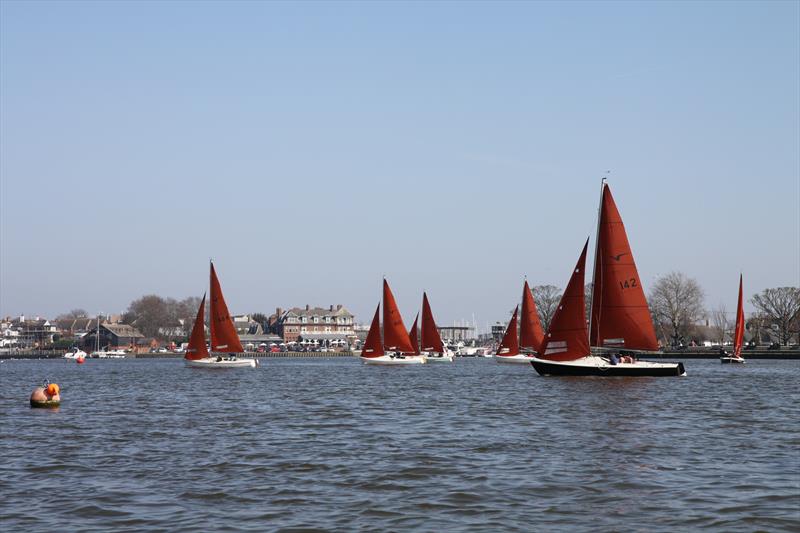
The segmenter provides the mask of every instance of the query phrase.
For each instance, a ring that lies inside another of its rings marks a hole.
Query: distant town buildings
[[[345,308],[341,305],[332,305],[327,308],[313,307],[306,304],[305,308],[292,308],[285,311],[281,308],[277,308],[275,314],[271,315],[268,320],[271,330],[282,338],[285,343],[294,342],[311,342],[317,344],[322,343],[327,345],[344,343],[351,344],[355,338],[354,323],[354,316]]]

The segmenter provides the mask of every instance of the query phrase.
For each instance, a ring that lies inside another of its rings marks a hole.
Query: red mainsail
[[[415,349],[412,344],[404,324],[393,295],[386,280],[384,278],[383,287],[383,319],[384,349],[391,351],[397,351],[405,353],[415,353]]]
[[[520,354],[517,330],[518,312],[519,306],[517,306],[509,323],[503,338],[497,352],[497,356],[512,356]]]
[[[735,357],[740,358],[743,345],[745,324],[744,319],[743,302],[742,276],[740,273],[740,282],[739,289],[737,310],[734,334],[734,345],[733,352]]]
[[[544,335],[536,306],[529,286],[526,279],[524,285],[522,303],[520,331],[520,346],[526,348],[530,348],[537,352],[540,351]]]
[[[595,253],[594,280],[592,299],[590,340],[592,346],[602,346],[655,351],[659,349],[651,316],[622,220],[607,184],[603,183],[603,187],[598,224],[597,248]]]
[[[409,333],[409,337],[413,346],[415,348],[414,355],[420,355],[420,352],[418,338],[418,325],[419,313],[415,318],[414,322]]]
[[[197,360],[209,357],[209,353],[206,345],[204,325],[204,315],[206,295],[204,294],[203,298],[198,310],[186,351],[185,359],[190,360]]]
[[[421,336],[422,344],[422,350],[427,352],[444,353],[444,347],[429,304],[426,293],[423,293],[422,324],[422,332]]]
[[[380,303],[376,309],[376,310],[366,339],[362,350],[361,357],[366,358],[376,358],[384,355],[383,345],[381,339],[379,313]]]
[[[210,270],[211,286],[210,323],[211,351],[234,353],[240,353],[244,351],[234,326],[222,293],[220,285],[212,262]]]
[[[590,355],[590,349],[585,316],[584,289],[584,275],[588,242],[588,238],[559,304],[552,318],[549,329],[544,339],[541,357],[543,359],[558,361],[569,361]]]

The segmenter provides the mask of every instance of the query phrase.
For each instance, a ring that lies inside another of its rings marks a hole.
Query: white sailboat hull
[[[662,363],[647,361],[636,361],[632,363],[619,363],[612,365],[608,359],[596,356],[587,356],[573,361],[555,361],[532,358],[531,363],[537,372],[543,376],[590,376],[613,377],[649,377],[672,376],[685,376],[686,373],[682,363]]]
[[[720,357],[720,362],[723,364],[745,364],[746,361],[742,358],[733,356],[722,356],[724,357]]]
[[[534,357],[530,355],[522,354],[519,354],[511,356],[493,355],[494,358],[497,363],[512,364],[529,364]]]
[[[363,362],[368,365],[382,365],[387,366],[417,364],[425,364],[428,359],[424,356],[407,356],[399,357],[387,355],[369,358],[360,357]]]
[[[436,353],[434,354],[425,354],[428,363],[441,362],[454,362],[454,354],[450,353],[440,354]]]
[[[196,360],[185,359],[186,367],[201,368],[256,368],[256,361],[253,359],[240,359],[236,358],[231,360],[225,359],[219,360],[215,357]]]

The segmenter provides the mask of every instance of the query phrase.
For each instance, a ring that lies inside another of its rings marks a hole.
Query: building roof
[[[292,315],[300,317],[305,316],[318,316],[322,317],[326,316],[345,317],[354,317],[344,306],[339,305],[337,306],[330,306],[334,309],[317,307],[312,308],[308,306],[305,308],[295,307],[288,310],[283,313],[283,318],[291,314]]]
[[[123,324],[116,324],[104,323],[100,325],[113,334],[119,337],[140,338],[144,338],[144,335],[131,325]]]

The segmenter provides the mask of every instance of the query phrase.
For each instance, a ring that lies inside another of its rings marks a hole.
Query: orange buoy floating
[[[60,406],[60,388],[58,384],[53,383],[49,383],[44,387],[37,387],[32,393],[30,399],[30,406],[36,408],[52,408]]]
[[[82,364],[85,362],[85,358],[82,356],[80,356],[76,358],[76,363],[78,364]]]

